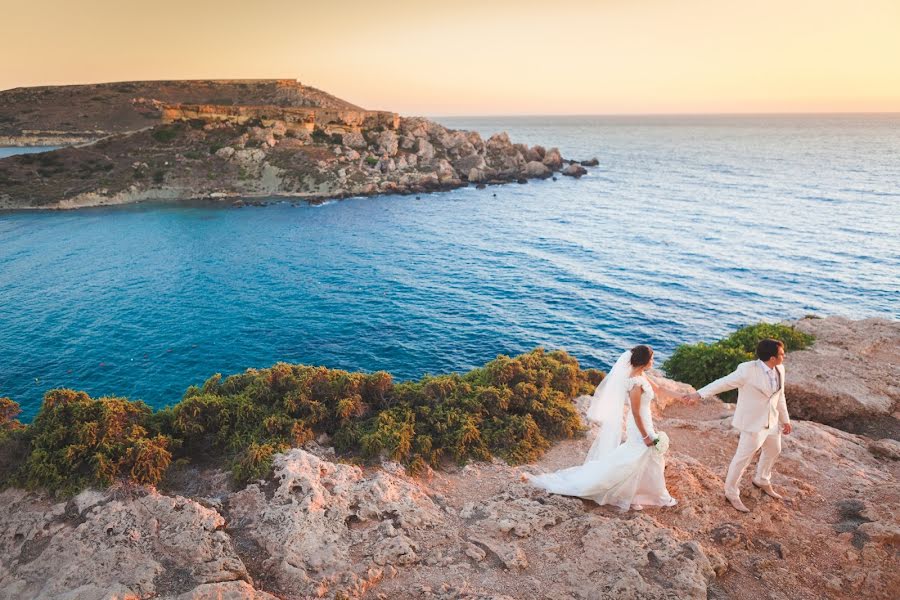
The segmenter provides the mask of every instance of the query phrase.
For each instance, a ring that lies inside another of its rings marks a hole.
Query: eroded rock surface
[[[883,319],[850,320],[840,317],[802,319],[795,324],[798,329],[816,336],[816,341],[808,350],[790,352],[786,359],[786,396],[791,414],[799,418],[813,420],[876,438],[900,439],[900,322]]]

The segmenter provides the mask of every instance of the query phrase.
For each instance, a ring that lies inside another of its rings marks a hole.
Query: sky
[[[206,1],[0,0],[0,89],[28,86],[162,79],[293,78],[367,108],[390,110],[408,115],[765,113],[772,112],[900,112],[900,0],[568,0],[561,2],[523,0],[361,1],[305,2],[301,0]]]

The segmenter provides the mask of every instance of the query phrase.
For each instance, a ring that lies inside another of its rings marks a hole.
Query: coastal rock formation
[[[305,87],[278,84],[276,90],[294,90],[279,104],[174,103],[138,97],[132,104],[147,112],[145,121],[133,131],[109,135],[92,144],[37,154],[13,156],[0,161],[0,209],[49,208],[53,209],[131,203],[144,200],[209,199],[231,203],[249,198],[297,198],[315,202],[327,199],[390,193],[408,194],[451,189],[470,184],[497,184],[548,178],[564,164],[558,149],[512,143],[504,132],[485,140],[476,132],[451,130],[424,118],[401,118],[394,113],[364,110]],[[281,97],[271,90],[257,97]]]
[[[222,485],[222,472],[195,472],[180,490],[191,498],[137,487],[84,492],[70,501],[53,501],[39,494],[7,489],[0,495],[5,511],[0,512],[0,599],[213,598],[257,599],[344,598],[524,599],[534,597],[586,599],[594,598],[889,599],[900,585],[895,559],[900,548],[900,463],[889,455],[893,447],[819,424],[795,419],[795,432],[786,437],[773,482],[787,499],[775,502],[745,482],[744,498],[752,513],[738,514],[721,497],[724,474],[738,438],[729,421],[734,407],[713,398],[688,406],[677,400],[689,387],[660,379],[668,393],[660,398],[656,423],[672,440],[666,471],[669,490],[679,501],[678,507],[625,513],[582,500],[548,494],[521,481],[524,472],[553,470],[581,462],[592,436],[557,443],[538,463],[514,467],[497,460],[410,476],[395,462],[365,468],[336,461],[333,450],[314,443],[276,456],[271,476],[235,492]],[[582,411],[588,404],[585,396],[575,402]]]
[[[413,564],[419,561],[416,551],[420,531],[443,523],[441,512],[428,495],[413,482],[380,469],[367,477],[359,467],[327,462],[299,448],[277,457],[274,464],[274,490],[263,489],[273,486],[254,484],[230,497],[227,502],[231,533],[259,548],[266,557],[260,565],[275,590],[289,597],[319,596],[323,590],[341,589],[358,596],[381,580],[384,566]]]
[[[170,104],[161,106],[162,116],[162,123],[167,124],[195,119],[210,123],[225,123],[242,124],[257,121],[266,127],[280,126],[282,136],[288,131],[304,130],[310,132],[314,131],[317,125],[323,128],[329,135],[336,132],[358,132],[365,128],[387,127],[395,130],[399,123],[399,116],[395,113],[383,111],[345,110],[329,108],[304,108],[261,106],[251,106],[180,104]]]
[[[262,106],[326,109],[336,111],[364,111],[359,107],[292,79],[140,81],[81,85],[28,87],[0,91],[0,146],[57,145],[95,141],[105,136],[142,129],[162,122],[164,106],[176,104]]]
[[[174,594],[199,586],[227,582],[250,581],[246,568],[235,552],[230,538],[223,530],[226,520],[218,513],[184,497],[162,495],[152,491],[113,489],[103,494],[88,490],[67,503],[52,503],[43,498],[18,490],[5,490],[0,496],[4,511],[0,534],[0,599],[46,598],[108,598],[117,593],[125,597],[143,598],[153,594]]]
[[[900,441],[900,323],[883,319],[850,320],[840,317],[802,319],[795,324],[798,329],[815,336],[816,340],[809,349],[789,353],[786,360],[789,375],[786,380],[785,391],[789,409],[794,416],[832,425],[848,431],[864,433],[876,438],[885,437]]]

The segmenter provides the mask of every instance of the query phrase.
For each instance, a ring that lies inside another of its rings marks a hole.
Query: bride
[[[553,493],[590,499],[600,504],[615,505],[624,510],[640,510],[645,506],[673,506],[678,502],[667,492],[664,476],[664,453],[669,441],[664,433],[658,434],[654,430],[650,408],[656,386],[649,381],[644,372],[653,365],[653,350],[647,346],[639,345],[622,354],[608,375],[595,390],[587,414],[588,419],[602,426],[587,455],[584,464],[550,473],[526,476],[532,484]],[[625,427],[626,435],[622,442],[622,422],[626,399],[630,407]]]

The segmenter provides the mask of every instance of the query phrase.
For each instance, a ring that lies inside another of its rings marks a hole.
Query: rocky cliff
[[[304,110],[261,107],[220,110],[172,106],[167,117],[173,122],[144,130],[107,137],[95,143],[38,154],[20,155],[0,160],[0,209],[69,208],[130,203],[145,200],[178,200],[207,199],[241,204],[252,198],[288,197],[312,201],[390,193],[418,193],[475,185],[548,178],[557,172],[578,177],[586,171],[580,164],[565,164],[558,150],[512,143],[506,134],[498,134],[484,141],[477,132],[455,131],[423,118],[400,118],[392,113],[316,110],[308,114]]]
[[[366,110],[292,80],[148,82],[18,89],[0,92],[0,145],[88,143],[45,153],[15,156],[0,160],[0,209],[71,208],[150,201],[210,199],[243,204],[248,199],[287,197],[313,201],[388,193],[416,193],[461,187],[550,177],[556,172],[580,178],[597,161],[565,164],[558,150],[512,143],[504,133],[484,140],[476,132],[454,131],[422,118],[401,118],[396,113]]]
[[[95,140],[111,134],[128,132],[158,124],[162,116],[161,105],[178,103],[244,105],[268,105],[284,107],[361,111],[360,107],[292,79],[267,80],[220,80],[142,81],[79,85],[18,88],[0,91],[0,146],[31,145],[65,145],[75,138],[78,143]]]
[[[814,335],[816,340],[810,349],[789,353],[787,360],[786,396],[791,413],[801,418],[813,420],[856,433],[862,433],[872,437],[900,440],[900,336],[900,322],[875,318],[855,321],[839,317],[801,319],[795,325],[799,330]]]
[[[526,598],[591,599],[722,598],[749,599],[893,598],[900,585],[897,563],[900,540],[900,444],[891,440],[876,441],[812,422],[795,420],[795,432],[786,438],[773,483],[787,498],[776,502],[745,483],[745,499],[752,513],[736,513],[721,496],[724,474],[738,439],[729,422],[734,407],[713,398],[693,406],[674,400],[687,386],[663,381],[671,394],[658,403],[657,428],[668,433],[672,441],[666,472],[669,489],[679,501],[678,507],[626,513],[580,500],[546,494],[521,482],[523,472],[552,470],[580,462],[592,438],[560,442],[537,463],[515,468],[500,461],[470,464],[412,477],[394,462],[366,468],[338,461],[331,449],[312,442],[277,456],[271,475],[242,489],[231,489],[226,474],[187,466],[161,490],[118,486],[105,491],[85,491],[70,501],[54,501],[38,493],[6,489],[0,498],[0,599],[38,598],[75,600],[147,598],[209,599],[390,598],[495,599]],[[794,364],[790,372],[796,378],[802,369]],[[587,398],[576,400],[583,411]]]

